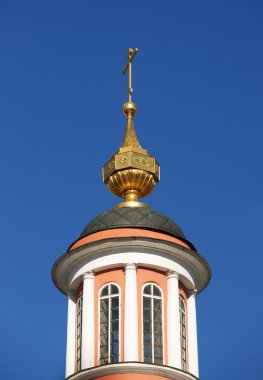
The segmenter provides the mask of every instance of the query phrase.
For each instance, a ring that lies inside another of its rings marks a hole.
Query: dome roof
[[[170,234],[181,239],[186,240],[185,236],[183,232],[179,226],[173,221],[161,213],[156,211],[151,208],[139,207],[122,207],[120,208],[114,208],[95,217],[83,230],[80,235],[80,239],[81,238],[96,232],[109,229],[122,228],[132,228],[130,227],[152,229],[158,231]]]

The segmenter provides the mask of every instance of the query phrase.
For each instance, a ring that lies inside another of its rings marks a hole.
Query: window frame
[[[100,303],[101,299],[107,299],[112,298],[118,296],[119,298],[119,352],[118,356],[119,360],[118,363],[122,362],[121,361],[121,357],[122,347],[121,345],[122,339],[121,331],[122,333],[121,327],[122,329],[121,317],[122,313],[121,294],[121,288],[119,284],[115,282],[109,282],[104,284],[99,288],[98,293],[98,340],[97,344],[98,350],[98,365],[100,365],[115,364],[109,361],[105,364],[100,364],[101,359],[100,340],[100,322],[101,318],[100,307]],[[115,285],[118,289],[118,294],[111,296],[102,296],[102,298],[101,298],[101,294],[104,289],[111,285]],[[109,353],[108,358],[110,359],[111,350],[110,352],[111,347],[110,338],[108,341],[108,351]],[[110,336],[110,334],[108,331],[108,336]]]
[[[158,364],[153,362],[150,364],[159,365],[165,365],[165,354],[164,333],[164,321],[165,323],[164,316],[164,296],[162,288],[155,282],[147,282],[142,285],[141,290],[141,336],[142,358],[142,362],[146,363],[144,360],[144,317],[143,308],[144,290],[148,285],[152,285],[157,287],[159,290],[161,294],[161,296],[148,295],[146,294],[145,296],[150,298],[151,299],[155,298],[161,300],[162,311],[161,315],[162,321],[162,357],[162,364]],[[152,356],[154,360],[154,333],[153,331],[151,339],[152,343]],[[151,308],[151,316],[153,316],[153,308]],[[152,317],[152,327],[154,322]]]

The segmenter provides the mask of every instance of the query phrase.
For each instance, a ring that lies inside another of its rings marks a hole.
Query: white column
[[[125,269],[125,295],[124,318],[124,361],[139,361],[138,354],[138,316],[137,293],[137,281],[136,264],[126,264]]]
[[[187,304],[187,309],[188,321],[187,325],[188,329],[188,357],[189,365],[188,363],[189,372],[196,376],[197,377],[199,377],[198,354],[197,334],[196,311],[196,302],[195,298],[196,294],[196,290],[188,299]]]
[[[82,323],[82,331],[81,354],[81,369],[89,368],[94,366],[94,275],[91,271],[83,275],[83,300]]]
[[[180,325],[179,302],[179,297],[178,274],[173,271],[169,271],[167,278],[168,291],[167,300],[167,329],[168,351],[168,365],[176,368],[181,369],[181,354],[180,331]]]
[[[66,378],[75,373],[75,352],[76,338],[75,334],[76,324],[76,301],[75,292],[68,292],[67,298],[68,302],[67,328],[67,332],[66,355]]]

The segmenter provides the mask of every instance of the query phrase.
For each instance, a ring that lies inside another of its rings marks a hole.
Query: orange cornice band
[[[69,251],[71,251],[79,247],[87,244],[93,242],[106,239],[112,238],[135,237],[144,237],[163,240],[177,244],[192,250],[192,247],[184,242],[172,236],[158,232],[153,231],[149,230],[134,228],[115,228],[117,229],[112,229],[100,231],[84,237],[78,240],[70,246]]]

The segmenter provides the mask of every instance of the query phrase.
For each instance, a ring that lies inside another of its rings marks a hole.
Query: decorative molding
[[[132,262],[139,265],[159,270],[165,272],[172,270],[180,274],[180,279],[187,289],[197,288],[198,293],[204,289],[210,281],[211,273],[209,265],[204,258],[197,253],[173,243],[158,239],[138,238],[127,237],[129,238],[112,239],[112,238],[94,242],[68,252],[59,258],[53,267],[52,272],[52,277],[55,284],[62,292],[66,294],[68,288],[77,288],[84,272],[104,270],[122,266],[126,263]]]
[[[167,272],[167,279],[174,278],[178,279],[179,281],[179,275],[176,271],[170,270]]]
[[[125,271],[130,270],[137,270],[137,265],[133,263],[128,263],[126,264],[125,265]]]
[[[91,271],[84,273],[83,276],[83,280],[88,279],[94,279],[94,273]]]
[[[105,376],[110,375],[120,375],[126,373],[141,374],[145,374],[159,376],[173,380],[199,380],[196,376],[173,367],[142,363],[140,362],[124,362],[122,363],[110,364],[102,366],[90,368],[82,371],[67,378],[66,380],[91,380]]]

